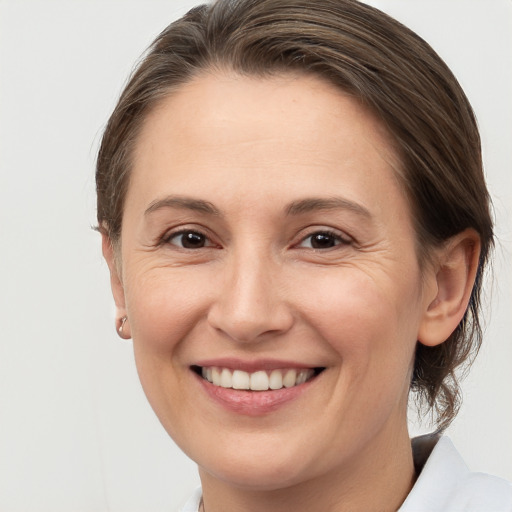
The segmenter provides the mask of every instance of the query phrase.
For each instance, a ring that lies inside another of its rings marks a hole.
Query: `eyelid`
[[[215,247],[216,244],[212,241],[212,237],[205,228],[200,227],[196,226],[181,226],[174,228],[167,231],[162,235],[158,241],[158,245],[163,245],[167,244],[172,246],[178,249],[185,250],[189,250],[191,249],[180,247],[179,245],[173,244],[170,241],[174,238],[180,235],[187,233],[195,233],[200,235],[204,237],[206,241],[206,245],[202,248],[208,248]]]
[[[332,248],[339,246],[343,246],[350,245],[354,243],[354,239],[348,235],[344,232],[333,228],[327,227],[318,226],[309,227],[306,233],[301,235],[297,243],[293,244],[296,247],[301,248],[305,248],[300,246],[304,241],[316,234],[325,234],[331,236],[336,239],[340,241],[340,243]],[[324,251],[327,249],[316,249],[312,248],[312,250],[319,250]]]

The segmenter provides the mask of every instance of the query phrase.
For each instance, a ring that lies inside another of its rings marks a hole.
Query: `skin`
[[[349,511],[396,510],[404,500],[415,478],[406,418],[408,392],[416,340],[431,345],[441,343],[455,329],[467,305],[478,258],[478,236],[465,231],[431,254],[432,265],[419,269],[409,205],[394,172],[400,164],[381,125],[353,99],[318,78],[292,75],[261,79],[226,73],[204,73],[162,101],[147,117],[137,143],[117,255],[106,235],[103,246],[119,316],[128,315],[122,336],[133,337],[136,362],[143,388],[162,424],[177,443],[199,466],[207,512],[295,510]],[[200,361],[224,357],[242,360],[278,359],[326,369],[306,386],[304,393],[267,414],[252,416],[229,411],[211,399],[190,367]],[[190,249],[181,246],[183,229],[204,235],[204,246]],[[322,248],[313,245],[320,231],[334,246]],[[199,201],[205,202],[216,211],[209,213]]]

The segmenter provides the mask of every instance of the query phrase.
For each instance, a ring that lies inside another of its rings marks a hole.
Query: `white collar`
[[[482,473],[472,472],[466,465],[449,438],[443,435],[437,442],[435,437],[430,436],[435,444],[423,467],[413,488],[398,512],[508,512],[512,512],[512,485],[503,479]],[[428,435],[412,440],[413,452],[416,452],[417,445],[421,445],[424,441],[429,442]]]

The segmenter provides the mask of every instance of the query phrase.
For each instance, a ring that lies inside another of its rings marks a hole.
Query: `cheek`
[[[187,341],[200,325],[207,309],[207,299],[200,283],[204,282],[203,276],[192,277],[190,273],[168,268],[147,269],[143,272],[126,273],[131,277],[126,284],[127,311],[130,321],[136,367],[142,387],[151,406],[172,438],[179,439],[184,429],[179,411],[185,410],[187,406],[185,395],[181,391],[186,384],[182,383],[184,377],[183,356],[187,349]]]
[[[394,421],[399,426],[406,413],[414,351],[416,345],[414,316],[416,312],[410,294],[399,299],[388,288],[384,289],[367,277],[362,277],[349,282],[340,292],[327,294],[323,301],[318,300],[318,309],[323,311],[318,317],[317,329],[337,355],[339,363],[336,385],[333,389],[330,413],[336,419],[342,410],[343,421],[341,426],[333,421],[343,434],[333,433],[333,438],[340,439],[352,438],[354,431],[360,431],[361,436],[372,436],[384,425]],[[399,308],[396,304],[403,299]]]
[[[207,282],[201,272],[191,273],[173,269],[155,269],[141,274],[134,273],[126,288],[127,304],[127,309],[131,322],[132,336],[136,345],[140,345],[142,350],[150,350],[156,354],[165,354],[171,349],[176,349],[180,342],[200,321],[204,317],[208,301],[206,291],[201,284]]]
[[[301,299],[304,317],[330,346],[353,375],[350,376],[358,381],[368,377],[369,368],[375,373],[388,373],[403,374],[410,370],[410,363],[416,342],[420,316],[419,285],[416,278],[400,279],[399,273],[369,273],[352,267],[337,272],[337,276],[317,276],[314,280],[315,286],[308,289]]]

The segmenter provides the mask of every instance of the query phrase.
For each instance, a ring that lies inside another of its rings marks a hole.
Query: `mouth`
[[[288,368],[268,370],[258,370],[253,372],[249,372],[239,369],[215,366],[194,366],[190,368],[203,379],[216,387],[244,391],[276,391],[286,388],[292,388],[300,386],[310,381],[320,374],[325,369],[324,367],[308,368]]]

